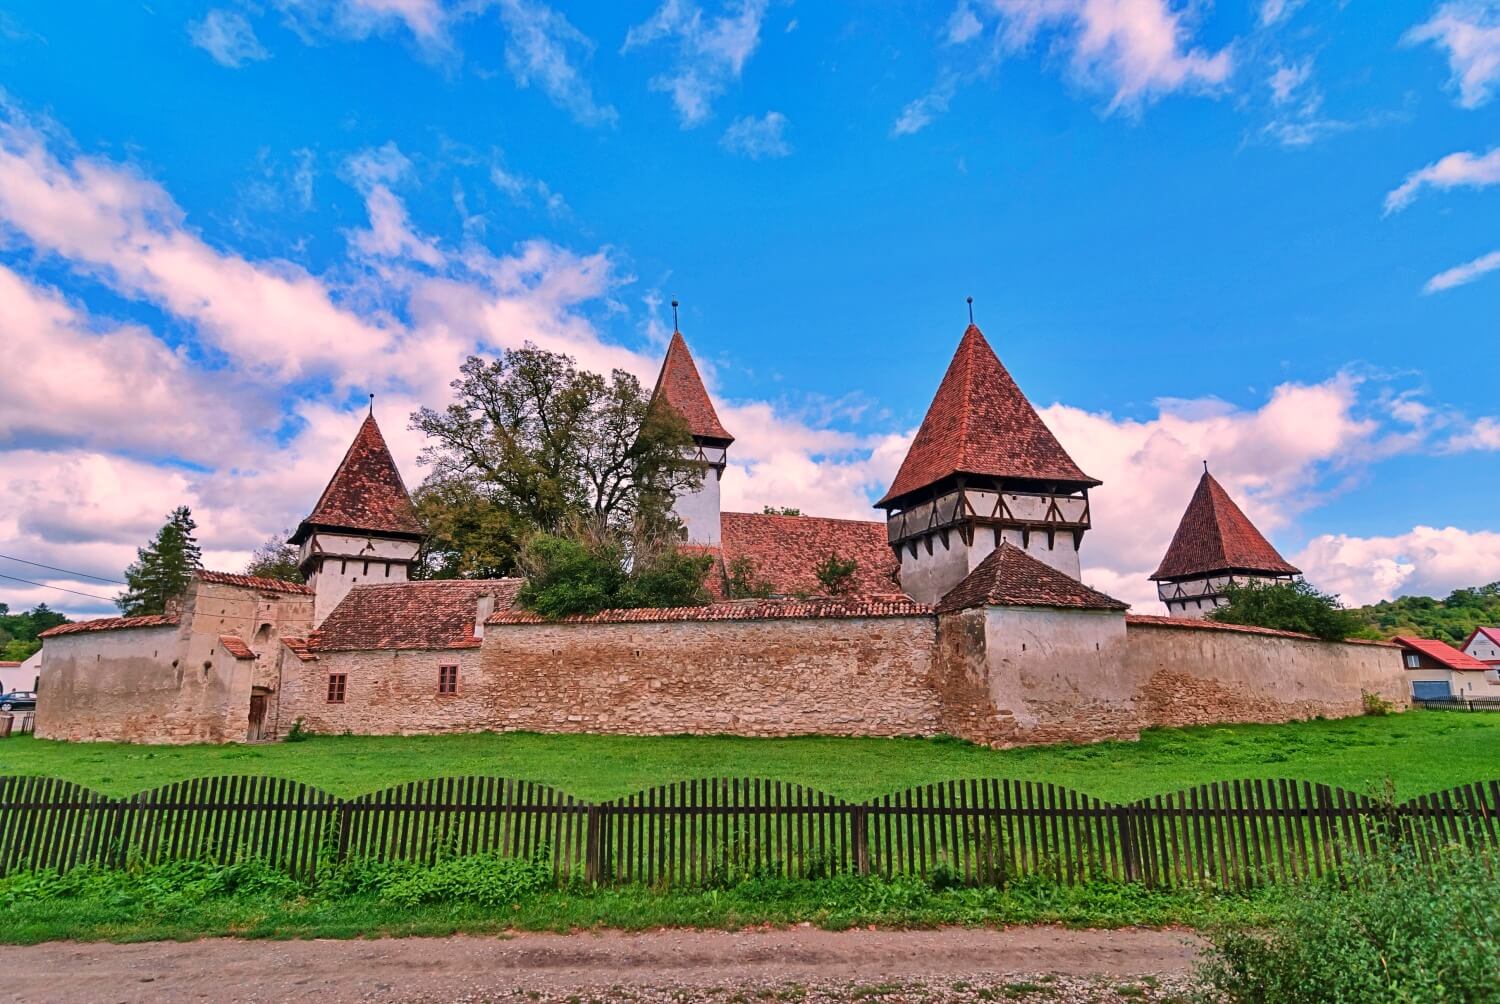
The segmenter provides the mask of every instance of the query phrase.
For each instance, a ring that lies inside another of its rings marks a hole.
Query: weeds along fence
[[[549,858],[558,878],[665,886],[713,883],[752,873],[814,878],[843,873],[933,876],[979,885],[1038,875],[1067,884],[1107,879],[1161,887],[1206,884],[1234,888],[1320,876],[1381,839],[1409,842],[1425,855],[1451,844],[1496,847],[1500,781],[1464,785],[1399,804],[1301,780],[1224,781],[1119,805],[1050,784],[993,779],[940,782],[855,803],[799,785],[766,779],[704,779],[668,784],[608,802],[586,802],[546,785],[493,777],[444,778],[406,784],[346,800],[289,779],[230,775],[184,781],[123,798],[111,798],[75,784],[46,777],[0,777],[0,872],[93,864],[113,867],[191,857],[229,863],[257,857],[303,877],[324,863],[360,859],[424,862],[475,854]]]

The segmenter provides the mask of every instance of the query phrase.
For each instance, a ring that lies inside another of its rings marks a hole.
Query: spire
[[[674,330],[652,397],[653,403],[660,398],[686,420],[691,434],[696,438],[722,441],[725,446],[734,441],[732,435],[722,426],[684,339],[679,331]]]
[[[315,527],[419,538],[424,534],[415,509],[372,411],[364,421],[344,457],[311,513],[300,525],[290,542],[299,544]]]
[[[1100,482],[1083,473],[1048,429],[995,354],[978,327],[970,323],[892,485],[877,507],[886,507],[903,497],[958,473],[1051,482],[1080,487],[1097,486]]]
[[[1297,575],[1301,571],[1286,561],[1257,529],[1208,470],[1205,463],[1205,469],[1159,568],[1150,576],[1153,580],[1176,579],[1233,571],[1279,575]]]

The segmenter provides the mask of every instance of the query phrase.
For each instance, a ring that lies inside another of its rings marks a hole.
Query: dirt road
[[[783,991],[804,1000],[853,999],[904,1000],[901,988],[921,985],[929,999],[992,999],[976,987],[1003,986],[1015,1000],[1029,997],[1015,988],[1053,991],[1045,1000],[1099,999],[1088,987],[1112,987],[1122,981],[1179,982],[1190,972],[1199,944],[1190,933],[1173,931],[1071,931],[1047,926],[996,930],[881,931],[829,932],[809,928],[737,932],[660,931],[641,934],[521,934],[505,938],[388,939],[360,941],[207,941],[145,944],[54,943],[25,947],[0,947],[0,1000],[65,1004],[72,1002],[315,1001],[325,1004],[371,1001],[457,1001],[550,999],[647,1000],[752,999]]]

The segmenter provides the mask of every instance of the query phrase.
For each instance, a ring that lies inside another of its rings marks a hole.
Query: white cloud
[[[391,19],[403,22],[418,40],[430,43],[442,40],[446,30],[447,15],[440,0],[347,0],[347,8],[350,17],[355,19],[368,18],[375,22]]]
[[[124,295],[141,297],[192,323],[208,344],[257,371],[284,377],[343,368],[364,370],[370,359],[390,350],[397,326],[370,322],[338,306],[326,285],[298,266],[284,261],[253,262],[215,249],[183,225],[183,213],[162,188],[127,168],[81,156],[65,164],[52,152],[41,133],[13,116],[0,116],[0,225],[28,241],[38,252],[60,256],[78,272],[98,276]]]
[[[753,159],[780,158],[790,155],[792,149],[785,135],[787,120],[783,113],[771,111],[760,117],[746,116],[737,119],[730,125],[721,138],[721,145],[727,150]]]
[[[1159,401],[1157,416],[1144,420],[1119,419],[1058,404],[1041,410],[1042,417],[1082,468],[1105,484],[1091,492],[1093,526],[1082,551],[1088,581],[1147,612],[1158,609],[1153,587],[1146,579],[1162,557],[1200,474],[1203,459],[1260,529],[1270,538],[1290,526],[1295,516],[1315,504],[1329,472],[1373,451],[1380,431],[1375,422],[1359,417],[1359,382],[1342,374],[1320,384],[1283,384],[1257,409],[1240,409],[1215,400]]]
[[[673,69],[653,77],[650,88],[670,94],[684,129],[700,125],[710,117],[714,101],[742,74],[744,66],[759,45],[761,26],[769,0],[733,0],[719,16],[708,18],[691,0],[666,0],[647,21],[629,28],[621,52],[627,52],[666,38],[676,39],[677,59]]]
[[[988,0],[1002,21],[1002,43],[1013,52],[1028,47],[1049,27],[1059,31],[1058,43],[1070,49],[1070,66],[1075,75],[1087,85],[1114,91],[1110,109],[1131,108],[1160,96],[1183,89],[1210,90],[1226,82],[1234,64],[1228,47],[1214,52],[1191,46],[1191,33],[1186,11],[1175,9],[1166,0]]]
[[[1338,593],[1348,605],[1363,605],[1403,595],[1432,595],[1441,597],[1455,589],[1500,580],[1500,532],[1470,531],[1454,527],[1419,526],[1398,535],[1365,537],[1329,534],[1317,536],[1292,561],[1302,567],[1308,579],[1327,591]]]
[[[1452,436],[1445,445],[1445,449],[1450,452],[1462,452],[1470,450],[1500,451],[1500,418],[1482,417],[1474,422],[1465,429]]]
[[[598,103],[575,60],[586,60],[593,50],[594,43],[574,27],[563,14],[537,0],[499,0],[500,17],[509,35],[505,48],[506,63],[516,82],[523,87],[536,83],[557,106],[567,111],[580,123],[586,125],[613,125],[619,117],[611,105]]]
[[[141,326],[100,324],[80,306],[0,265],[0,315],[5,316],[6,364],[0,371],[0,449],[73,444],[207,464],[244,446],[247,424],[274,424],[276,411],[261,399],[243,397],[240,382],[231,374],[207,374],[195,368],[185,354],[171,349]],[[221,407],[228,396],[240,402],[234,409]]]
[[[1262,0],[1259,10],[1259,21],[1262,26],[1269,26],[1277,24],[1289,18],[1293,12],[1303,4],[1306,0]]]
[[[1289,103],[1295,96],[1297,91],[1310,80],[1313,63],[1309,59],[1297,64],[1287,64],[1277,60],[1275,69],[1268,79],[1268,84],[1271,90],[1273,103],[1279,106]]]
[[[1440,5],[1431,19],[1411,29],[1402,40],[1410,45],[1430,42],[1447,50],[1453,85],[1458,89],[1460,107],[1477,108],[1491,100],[1494,87],[1500,80],[1500,3],[1495,0],[1457,0]]]
[[[938,116],[946,112],[956,92],[958,77],[955,73],[946,71],[941,74],[931,90],[926,94],[908,103],[902,110],[892,127],[893,135],[897,136],[915,134],[928,126]]]
[[[967,0],[961,0],[951,14],[945,27],[945,37],[948,44],[958,45],[966,42],[983,32],[983,24],[975,14]]]
[[[1424,293],[1431,294],[1445,291],[1471,283],[1493,271],[1500,270],[1500,249],[1483,255],[1470,261],[1436,274],[1427,281],[1423,289]]]
[[[1500,184],[1500,146],[1478,156],[1469,152],[1454,152],[1410,174],[1400,185],[1386,196],[1384,210],[1387,214],[1403,210],[1413,202],[1424,187],[1446,190],[1457,187],[1471,187],[1478,188]]]
[[[1179,91],[1213,93],[1226,83],[1234,67],[1230,47],[1212,51],[1193,45],[1191,17],[1197,4],[1174,8],[1171,0],[959,0],[944,29],[944,45],[971,47],[987,34],[986,51],[977,56],[968,51],[964,65],[945,67],[928,93],[906,104],[891,130],[896,137],[918,132],[947,110],[961,80],[988,77],[1003,56],[1024,52],[1045,35],[1047,55],[1066,55],[1069,73],[1080,86],[1113,94],[1107,111],[1134,111],[1159,97]]]
[[[188,34],[192,43],[210,54],[215,61],[226,67],[237,68],[247,62],[268,59],[270,54],[260,43],[250,22],[240,12],[219,8],[208,11],[202,19],[188,24]]]

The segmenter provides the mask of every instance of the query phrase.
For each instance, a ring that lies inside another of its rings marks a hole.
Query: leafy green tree
[[[40,640],[33,640],[11,639],[0,650],[0,661],[11,661],[20,662],[24,661],[40,649],[42,644]]]
[[[169,600],[181,594],[186,588],[193,572],[201,566],[201,551],[195,537],[196,525],[187,506],[180,506],[171,513],[163,526],[145,547],[138,549],[137,560],[125,570],[126,591],[116,598],[116,603],[124,616],[137,616],[164,613]]]
[[[421,578],[497,578],[515,574],[518,568],[518,558],[527,536],[537,530],[526,519],[499,504],[489,493],[473,482],[454,479],[445,481],[430,480],[419,487],[412,497],[427,534],[414,575]]]
[[[725,577],[726,593],[730,599],[769,598],[774,590],[774,584],[768,579],[761,577],[753,561],[744,555],[733,559],[727,564]]]
[[[524,545],[519,561],[527,580],[517,597],[520,605],[549,618],[592,613],[611,608],[694,606],[710,601],[703,583],[713,563],[710,555],[679,549],[669,537],[634,535],[634,548],[626,546],[626,537],[606,527],[575,520],[564,534],[536,533]]]
[[[284,529],[280,535],[269,538],[253,552],[252,557],[245,569],[245,574],[288,582],[304,583],[305,579],[300,568],[298,548],[286,541],[291,535],[290,529]]]
[[[793,507],[779,507],[768,505],[764,505],[762,512],[765,515],[796,516],[802,515],[801,509]]]
[[[586,541],[577,537],[538,532],[526,541],[519,561],[527,579],[517,597],[520,605],[547,618],[593,613],[616,605],[626,585],[627,576],[623,566],[623,551],[615,545],[597,541]]]
[[[702,485],[703,468],[692,459],[692,439],[684,420],[668,407],[654,407],[636,377],[618,369],[608,378],[577,368],[570,357],[527,345],[490,361],[470,356],[453,383],[455,402],[442,411],[424,407],[412,416],[412,426],[429,437],[420,461],[431,469],[419,493],[425,513],[439,531],[427,566],[433,574],[508,573],[519,564],[524,543],[538,531],[563,534],[571,520],[588,520],[621,533],[659,534],[676,524],[670,509],[676,493]]]
[[[1389,638],[1402,634],[1435,639],[1461,645],[1477,627],[1500,625],[1500,581],[1481,586],[1457,589],[1441,600],[1425,596],[1407,596],[1354,609],[1356,613],[1376,637]]]
[[[830,554],[815,567],[815,574],[826,593],[832,596],[843,596],[854,588],[858,564],[856,559],[842,559],[836,552]]]
[[[1302,579],[1284,583],[1231,586],[1227,589],[1228,603],[1208,614],[1208,619],[1222,623],[1256,626],[1305,633],[1326,640],[1342,640],[1361,632],[1363,625],[1357,614],[1342,607],[1336,596],[1321,592]]]

